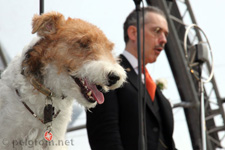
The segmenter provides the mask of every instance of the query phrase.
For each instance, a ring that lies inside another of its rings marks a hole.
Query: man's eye
[[[161,34],[161,28],[157,27],[155,30],[155,33],[159,34],[160,32]]]
[[[163,29],[159,27],[155,28],[154,32],[155,36],[161,36],[159,35],[164,34],[164,35],[167,39],[168,35],[168,33],[163,31]]]

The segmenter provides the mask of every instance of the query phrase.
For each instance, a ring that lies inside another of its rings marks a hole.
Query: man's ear
[[[45,36],[50,35],[56,33],[57,30],[60,25],[64,24],[65,20],[63,15],[59,13],[55,12],[52,12],[48,13],[40,15],[34,15],[32,22],[32,28],[33,26],[32,34],[36,33],[36,31],[39,36]]]
[[[127,32],[129,39],[133,41],[137,39],[137,28],[134,26],[132,25],[128,27]]]

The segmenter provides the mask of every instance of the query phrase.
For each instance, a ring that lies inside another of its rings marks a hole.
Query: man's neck
[[[133,44],[128,43],[125,48],[125,50],[129,52],[131,54],[137,59],[138,58],[137,53],[137,51],[136,46],[132,45]]]

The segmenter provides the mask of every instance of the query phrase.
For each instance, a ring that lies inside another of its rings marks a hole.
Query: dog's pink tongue
[[[104,97],[102,93],[98,90],[95,84],[90,84],[90,83],[86,81],[86,84],[89,90],[90,89],[92,91],[92,95],[94,98],[98,103],[98,104],[102,104],[104,101]]]

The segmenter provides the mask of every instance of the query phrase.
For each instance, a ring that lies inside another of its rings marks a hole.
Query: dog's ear
[[[65,23],[65,20],[63,15],[59,13],[55,12],[52,12],[48,13],[40,15],[34,15],[32,22],[32,28],[33,26],[32,34],[36,33],[36,31],[39,36],[45,36],[50,35],[56,33],[58,28],[63,24]]]

